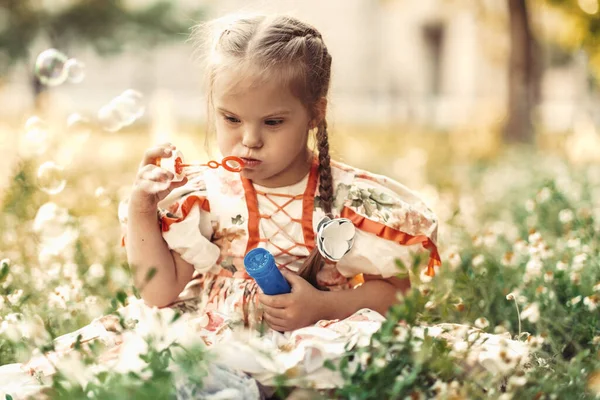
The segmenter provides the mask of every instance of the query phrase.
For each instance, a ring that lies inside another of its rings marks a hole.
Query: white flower
[[[528,251],[528,247],[527,242],[521,239],[514,243],[513,248],[514,252],[518,254],[524,254]]]
[[[70,381],[82,387],[85,387],[89,381],[93,379],[94,375],[92,370],[86,366],[82,359],[81,353],[74,351],[68,353],[65,355],[57,358],[55,362],[56,368]]]
[[[529,235],[528,240],[530,244],[538,244],[542,242],[542,237],[540,233],[538,232],[534,232]]]
[[[593,286],[593,290],[596,292],[600,292],[600,282],[599,282]]]
[[[477,318],[474,323],[477,328],[482,329],[489,327],[489,322],[486,318],[482,317],[478,318]]]
[[[554,278],[554,275],[552,271],[546,271],[544,275],[544,281],[547,283],[552,282]]]
[[[48,296],[48,305],[52,308],[66,309],[67,305],[64,298],[60,296],[55,293],[50,293]]]
[[[435,303],[433,301],[429,301],[424,305],[425,309],[430,310],[434,309],[435,307]]]
[[[527,344],[530,349],[534,351],[541,349],[542,346],[545,341],[544,337],[531,335],[527,337]]]
[[[512,375],[508,380],[508,386],[511,387],[517,387],[524,386],[527,382],[527,381],[526,377],[522,376],[516,376]]]
[[[527,199],[525,203],[525,209],[530,213],[534,211],[535,209],[536,204],[535,201],[531,200],[532,199]]]
[[[530,305],[524,308],[524,309],[521,313],[521,318],[528,320],[533,323],[536,323],[539,319],[540,315],[539,306],[537,303],[534,303]]]
[[[576,272],[572,272],[570,275],[570,279],[573,284],[578,285],[579,285],[581,278],[581,277],[580,273]]]
[[[485,259],[485,257],[481,254],[479,254],[472,259],[472,263],[473,267],[478,267],[484,263]]]
[[[17,304],[21,298],[23,294],[23,290],[22,289],[18,289],[18,290],[8,295],[7,296],[8,301],[13,305]]]
[[[584,265],[587,259],[587,254],[583,253],[579,253],[581,254],[576,255],[573,259],[572,267],[573,271],[580,272],[584,267]]]
[[[564,224],[566,224],[573,221],[574,217],[574,214],[572,210],[568,209],[564,209],[559,212],[559,220]]]
[[[506,252],[503,257],[501,261],[502,265],[506,267],[512,267],[516,266],[516,257],[514,253],[510,252]]]
[[[506,295],[506,299],[510,301],[515,300],[516,296],[516,294],[512,292]]]
[[[542,203],[548,200],[551,196],[551,192],[549,188],[545,187],[537,194],[536,198],[539,203]]]
[[[566,271],[568,268],[568,264],[564,262],[560,261],[556,263],[556,269],[559,271]]]
[[[592,295],[584,298],[583,302],[586,307],[590,310],[588,311],[594,311],[599,307],[600,303],[600,296],[596,295]]]
[[[572,305],[576,305],[577,304],[581,301],[582,297],[581,295],[578,296],[570,300],[570,302]]]
[[[567,247],[573,249],[577,249],[581,247],[581,240],[578,238],[572,238],[574,239],[569,239],[567,242]]]
[[[100,279],[104,277],[105,275],[105,270],[103,265],[99,263],[93,263],[89,268],[87,272],[87,274],[90,278],[95,279]]]
[[[532,257],[527,263],[524,278],[525,282],[527,282],[536,277],[540,276],[542,271],[543,265],[542,261],[538,258],[536,257]]]
[[[0,296],[0,311],[2,310],[5,304],[5,302],[4,297]]]
[[[44,323],[42,319],[39,315],[34,315],[32,319],[20,324],[19,327],[20,327],[22,336],[32,341],[36,346],[40,346],[48,343],[51,339],[50,335],[46,329]]]
[[[454,270],[459,267],[462,261],[459,253],[455,251],[452,251],[447,257],[448,262],[452,270]]]
[[[387,364],[386,360],[382,357],[379,357],[373,361],[374,366],[378,368],[383,368]]]

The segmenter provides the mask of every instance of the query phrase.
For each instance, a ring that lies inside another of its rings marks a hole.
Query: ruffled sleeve
[[[163,237],[170,249],[180,254],[183,259],[193,265],[198,272],[205,273],[212,269],[220,255],[220,250],[218,246],[211,242],[213,231],[210,212],[210,205],[207,195],[206,183],[201,173],[193,177],[188,177],[189,181],[186,185],[173,191],[163,200],[158,204],[160,223]]]
[[[380,275],[386,278],[406,274],[415,261],[427,266],[426,275],[435,276],[434,267],[442,265],[436,244],[438,224],[437,218],[418,195],[401,184],[384,176],[359,172],[350,184],[340,183],[336,189],[336,205],[341,217],[350,219],[357,228],[354,244],[351,250],[338,261],[337,269],[343,276],[352,277],[362,273],[367,274]]]

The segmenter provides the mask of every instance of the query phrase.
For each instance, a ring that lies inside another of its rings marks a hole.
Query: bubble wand
[[[184,169],[194,167],[208,167],[212,169],[216,169],[222,166],[225,170],[240,173],[244,167],[244,162],[241,158],[234,156],[228,156],[223,158],[220,163],[218,161],[212,160],[205,163],[185,163],[183,160],[183,155],[180,150],[175,150],[170,158],[157,159],[156,165],[166,169],[175,174],[175,181],[183,179],[184,173]]]

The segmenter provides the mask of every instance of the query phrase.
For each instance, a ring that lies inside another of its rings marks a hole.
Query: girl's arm
[[[181,258],[177,253],[170,250],[163,238],[157,219],[157,211],[151,212],[139,211],[130,206],[128,219],[126,247],[128,263],[133,270],[134,283],[144,301],[151,306],[163,307],[173,302],[191,279],[194,270],[193,266]],[[146,279],[152,268],[156,269],[153,277],[146,283]]]
[[[125,244],[128,262],[133,271],[135,287],[139,290],[143,299],[148,305],[162,307],[172,303],[182,291],[186,284],[191,280],[194,268],[176,253],[170,250],[162,235],[157,218],[157,204],[169,194],[172,190],[185,184],[187,179],[177,182],[173,182],[174,174],[156,166],[156,161],[161,158],[170,157],[175,147],[167,143],[147,150],[140,166],[128,204],[128,218]],[[154,267],[155,271],[151,279],[147,279]]]
[[[398,278],[394,277],[385,279],[380,276],[372,275],[364,275],[365,282],[355,289],[329,292],[323,292],[323,297],[324,301],[321,319],[343,319],[348,317],[357,311],[363,308],[368,308],[376,311],[385,316],[388,309],[398,301],[397,295],[398,291],[404,293],[411,287],[409,278]]]

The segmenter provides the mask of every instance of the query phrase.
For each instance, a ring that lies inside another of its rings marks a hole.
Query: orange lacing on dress
[[[312,223],[314,200],[318,177],[318,164],[315,158],[310,172],[307,186],[303,194],[293,195],[278,193],[269,193],[256,190],[252,182],[244,178],[242,180],[245,191],[249,217],[248,224],[249,238],[246,252],[256,248],[261,243],[269,243],[279,251],[273,255],[279,262],[282,256],[289,256],[290,260],[279,265],[284,268],[297,261],[305,259],[314,247],[314,233]],[[269,215],[261,213],[258,206],[258,196],[262,196],[276,207],[276,211]],[[286,231],[292,223],[300,224],[303,232],[304,243],[299,243]],[[261,237],[259,228],[262,218],[275,226],[276,231],[268,238]],[[290,205],[299,200],[303,201],[302,218],[293,218],[286,209]],[[275,244],[271,239],[279,235],[283,236],[290,244],[284,247]],[[280,213],[290,219],[287,223],[277,223],[272,217]],[[291,252],[300,246],[308,250],[306,255],[296,255]],[[273,198],[283,198],[288,199],[279,205]]]

